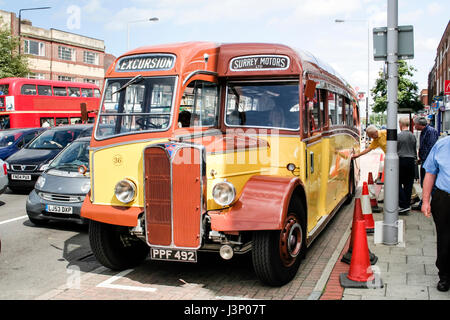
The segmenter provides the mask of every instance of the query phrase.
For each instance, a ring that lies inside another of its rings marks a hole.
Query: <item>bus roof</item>
[[[354,94],[353,89],[349,85],[331,66],[307,51],[293,48],[282,44],[266,43],[229,43],[220,45],[220,57],[218,65],[218,70],[219,76],[225,77],[244,76],[252,77],[267,76],[294,76],[299,77],[305,73],[309,73],[315,78],[324,79],[339,85]],[[260,57],[269,58],[283,57],[288,56],[289,67],[284,67],[284,63],[278,66],[268,63],[268,68],[261,64],[253,67],[248,67],[253,63],[250,61],[242,61],[243,68],[239,70],[239,64],[237,69],[232,63],[241,57],[244,58]]]
[[[183,77],[187,75],[191,72],[200,69],[205,70],[205,65],[204,55],[208,54],[208,62],[206,68],[206,70],[215,71],[220,44],[211,42],[204,42],[199,41],[195,42],[187,42],[140,47],[127,52],[117,58],[107,71],[104,77],[130,77],[134,76],[138,73],[144,76],[157,75],[170,75],[179,74],[181,71]],[[137,70],[133,69],[129,71],[118,71],[118,67],[122,61],[132,56],[143,56],[147,54],[151,55],[154,54],[171,55],[176,57],[172,68],[164,70]]]

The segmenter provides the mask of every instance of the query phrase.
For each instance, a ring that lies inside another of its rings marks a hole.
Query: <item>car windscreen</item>
[[[79,166],[83,165],[89,168],[89,141],[75,141],[71,144],[55,157],[53,161],[49,164],[49,169],[63,169],[69,171],[77,171]]]
[[[4,133],[6,132],[0,132],[0,147],[6,147],[13,144],[16,140],[20,138],[23,135],[19,132],[15,131]]]
[[[101,130],[99,125],[96,131],[96,137],[101,139],[119,135],[156,131],[161,131],[165,130],[169,127],[174,94],[176,77],[155,77],[145,78],[141,77],[132,79],[108,79],[105,86],[103,104],[99,116],[99,124],[112,126],[113,130]]]
[[[29,149],[62,149],[68,145],[71,142],[76,139],[82,130],[81,128],[79,129],[55,130],[49,130],[43,133],[38,137],[31,142],[26,148]]]

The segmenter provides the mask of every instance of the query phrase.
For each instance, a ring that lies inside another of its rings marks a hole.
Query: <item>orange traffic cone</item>
[[[373,180],[372,172],[369,172],[368,177],[368,182],[367,182],[369,190],[370,202],[372,208],[372,212],[377,213],[378,213],[382,212],[381,208],[378,206],[378,202],[376,196],[375,188]]]
[[[378,177],[376,181],[376,184],[384,184],[384,155],[385,154],[381,153],[380,158],[379,169],[378,173]]]
[[[355,235],[353,252],[353,256],[350,265],[349,273],[340,273],[340,283],[343,288],[382,288],[383,284],[379,276],[373,272],[370,263],[368,245],[365,229],[365,222],[362,220],[357,220],[355,226]]]
[[[362,212],[364,219],[366,227],[366,232],[369,233],[373,233],[375,228],[374,221],[372,213],[371,201],[369,197],[369,191],[367,182],[363,182],[363,188],[361,198],[361,202]]]
[[[351,263],[351,259],[353,250],[353,245],[355,237],[355,229],[356,221],[360,220],[364,220],[364,217],[362,211],[361,203],[361,199],[359,198],[355,198],[354,214],[353,215],[352,229],[350,241],[348,251],[342,256],[341,261],[341,262],[349,264]],[[369,256],[371,265],[373,265],[378,261],[378,257],[369,250]]]

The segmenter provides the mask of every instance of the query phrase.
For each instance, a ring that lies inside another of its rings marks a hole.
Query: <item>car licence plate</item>
[[[151,249],[150,258],[153,260],[165,260],[185,262],[193,262],[193,263],[197,262],[197,252],[192,250],[169,249],[165,248],[160,248],[152,247]]]
[[[31,175],[14,174],[12,174],[11,177],[14,180],[31,180]]]
[[[73,212],[73,208],[68,206],[50,205],[46,205],[45,210],[48,212],[57,213],[68,214],[72,214]]]

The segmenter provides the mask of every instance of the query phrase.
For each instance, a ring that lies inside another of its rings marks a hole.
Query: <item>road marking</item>
[[[5,224],[11,222],[18,221],[16,220],[21,220],[29,217],[27,216],[29,215],[24,215],[26,216],[22,216],[15,218],[3,221],[0,222],[0,225]]]
[[[154,292],[158,290],[155,288],[147,287],[143,287],[129,286],[113,284],[115,281],[134,271],[134,269],[129,269],[124,271],[123,271],[118,274],[117,275],[112,277],[97,285],[96,287],[125,290],[134,291]]]

